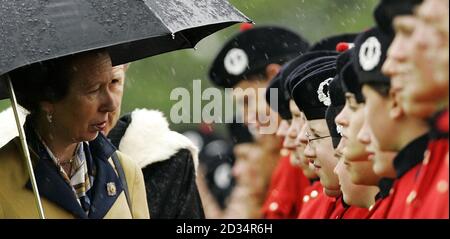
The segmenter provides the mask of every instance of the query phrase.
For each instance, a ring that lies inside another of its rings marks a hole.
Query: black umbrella
[[[31,180],[41,218],[45,218],[35,181],[24,133],[18,120],[17,107],[13,88],[7,73],[13,70],[26,65],[73,54],[92,50],[105,48],[109,51],[113,65],[117,65],[174,50],[194,47],[201,39],[217,31],[236,23],[251,21],[225,0],[48,0],[44,1],[34,0],[0,0],[0,100],[10,96]]]
[[[46,1],[26,0],[1,0],[0,13],[0,75],[25,65],[85,51],[103,48],[107,48],[112,59],[113,65],[117,65],[174,50],[194,47],[203,38],[217,31],[236,23],[250,20],[237,10],[225,0],[50,0]],[[0,87],[0,99],[7,98],[5,87]]]

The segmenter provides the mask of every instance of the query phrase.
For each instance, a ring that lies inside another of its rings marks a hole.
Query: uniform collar
[[[404,174],[424,160],[424,154],[428,146],[429,138],[429,134],[425,134],[415,139],[402,149],[394,159],[394,167],[396,171],[397,178],[401,178]]]
[[[378,194],[377,194],[375,198],[376,200],[381,199],[383,199],[389,196],[389,194],[394,182],[394,179],[386,178],[382,178],[379,183],[378,186],[380,190]]]
[[[338,200],[342,203],[343,208],[347,209],[351,206],[347,204],[344,200],[343,195],[340,195]]]
[[[312,185],[316,182],[317,182],[321,179],[318,177],[310,179],[309,178],[310,185]]]
[[[37,138],[28,120],[25,124],[25,130],[27,138],[27,142],[30,148],[34,167],[36,181],[41,195],[74,215],[78,218],[94,218],[99,219],[104,217],[113,205],[123,189],[121,182],[112,166],[109,162],[109,158],[116,150],[112,144],[100,133],[96,139],[85,144],[84,146],[89,169],[89,163],[91,163],[91,168],[95,163],[95,171],[96,169],[94,184],[90,190],[92,196],[91,201],[91,207],[88,216],[84,211],[78,201],[70,185],[61,176],[56,166],[49,157],[44,148]],[[29,179],[25,187],[31,190],[31,182]]]
[[[448,121],[449,117],[449,111],[450,110],[446,109],[435,114],[432,118],[428,120],[431,129],[430,132],[430,138],[434,139],[449,138],[449,125]]]
[[[109,140],[101,133],[99,133],[97,137],[92,141],[89,142],[89,144],[90,150],[94,158],[94,160],[98,159],[107,162],[109,158],[113,155],[113,153],[117,150]]]

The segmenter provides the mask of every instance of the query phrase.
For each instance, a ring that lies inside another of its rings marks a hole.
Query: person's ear
[[[273,63],[266,66],[266,76],[269,81],[273,79],[280,71],[282,66],[278,64]]]
[[[389,106],[389,114],[390,118],[399,120],[402,116],[403,118],[404,112],[403,107],[400,101],[400,96],[399,92],[395,91],[391,89],[389,93],[389,100],[390,98]]]

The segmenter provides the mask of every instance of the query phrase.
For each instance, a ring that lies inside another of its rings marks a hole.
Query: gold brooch
[[[115,196],[117,192],[116,187],[114,182],[111,182],[107,183],[107,188],[108,196]]]

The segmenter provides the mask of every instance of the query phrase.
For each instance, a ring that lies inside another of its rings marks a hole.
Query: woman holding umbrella
[[[19,104],[26,108],[30,113],[25,122],[25,132],[45,215],[49,218],[149,218],[143,177],[140,168],[132,161],[122,154],[100,133],[106,126],[109,113],[115,111],[118,105],[115,95],[119,93],[119,88],[111,76],[112,66],[109,54],[105,51],[93,51],[26,66],[10,73]],[[17,137],[0,149],[0,179],[3,183],[0,187],[0,218],[35,218],[39,216],[34,203],[34,198],[26,168]]]

